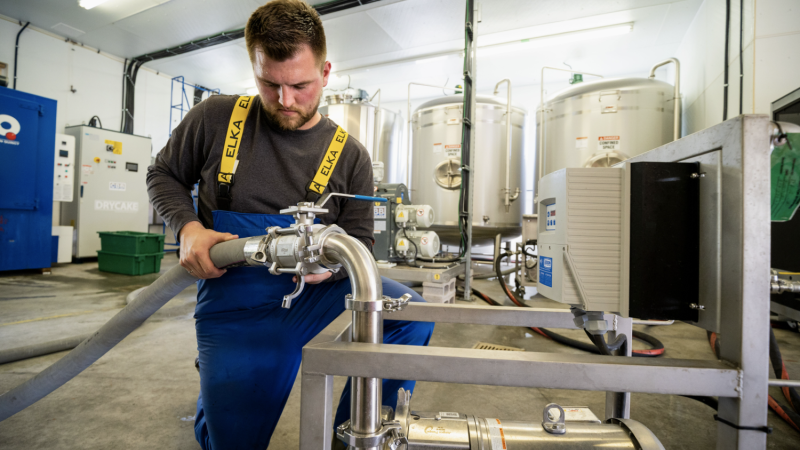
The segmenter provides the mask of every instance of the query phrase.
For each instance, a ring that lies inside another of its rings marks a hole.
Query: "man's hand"
[[[189,271],[189,273],[202,279],[207,279],[216,278],[222,276],[226,271],[215,267],[210,258],[209,251],[212,246],[220,242],[238,239],[238,235],[233,235],[229,233],[222,233],[207,229],[199,222],[190,222],[183,226],[179,233],[180,245],[180,265]]]
[[[310,284],[318,284],[326,280],[332,276],[332,272],[326,272],[321,274],[309,274],[305,276],[305,283]],[[295,283],[298,281],[296,276],[292,278]]]

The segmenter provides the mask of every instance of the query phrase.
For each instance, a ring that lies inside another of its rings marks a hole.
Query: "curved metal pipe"
[[[660,62],[652,67],[648,79],[655,79],[655,70],[660,67],[671,63],[675,64],[674,92],[673,96],[674,102],[674,119],[673,130],[674,140],[680,139],[681,129],[681,110],[680,87],[680,61],[676,58],[670,58]]]
[[[321,261],[325,264],[336,263],[342,265],[349,275],[354,301],[371,302],[382,300],[382,281],[375,261],[370,251],[358,240],[350,236],[342,234],[332,234],[320,241],[323,249]],[[382,380],[378,378],[368,378],[352,377],[351,411],[351,431],[362,434],[378,433],[382,426],[381,414]],[[371,312],[353,311],[352,342],[379,344],[383,342],[383,326],[382,310]]]
[[[509,211],[511,203],[519,197],[519,187],[517,187],[516,192],[513,196],[511,195],[510,182],[510,170],[512,146],[512,87],[510,79],[504,79],[497,83],[494,89],[494,95],[497,95],[499,91],[499,86],[504,83],[507,83],[506,133],[507,142],[506,153],[505,189],[504,190],[504,204],[507,213]]]

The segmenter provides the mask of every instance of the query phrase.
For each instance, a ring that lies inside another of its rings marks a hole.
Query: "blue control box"
[[[47,268],[51,267],[54,150],[55,142],[57,101],[0,86],[0,160],[2,164],[2,174],[0,178],[0,271]]]

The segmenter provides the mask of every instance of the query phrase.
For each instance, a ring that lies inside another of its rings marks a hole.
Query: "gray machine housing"
[[[151,160],[151,138],[81,125],[66,128],[65,134],[75,137],[75,169],[74,201],[61,204],[61,224],[76,227],[73,256],[77,259],[97,257],[97,251],[101,249],[98,231],[129,231],[148,232],[149,199],[146,186],[146,172]]]
[[[390,261],[397,258],[394,252],[394,245],[396,233],[399,229],[394,221],[395,211],[398,205],[407,205],[411,204],[408,193],[407,187],[403,184],[377,184],[374,196],[388,199],[388,203],[375,203],[373,207],[374,211],[374,232],[375,244],[373,248],[373,253],[376,260],[383,261]]]

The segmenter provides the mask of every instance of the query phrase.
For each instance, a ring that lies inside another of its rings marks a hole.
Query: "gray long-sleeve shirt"
[[[147,181],[149,196],[155,208],[177,236],[184,224],[198,220],[207,228],[213,228],[212,211],[219,209],[217,202],[217,180],[228,124],[237,96],[212,96],[191,109],[173,133],[165,148],[158,154],[155,164],[148,168]],[[307,130],[283,131],[273,124],[263,110],[260,97],[256,96],[249,110],[238,153],[239,162],[231,190],[231,211],[245,213],[274,214],[305,199],[307,186],[314,176],[337,128],[334,122],[324,116],[313,128]],[[372,170],[370,157],[364,146],[349,135],[326,191],[373,196]],[[336,224],[371,248],[373,241],[373,215],[371,202],[333,198],[324,205],[330,212],[319,217],[323,224]],[[190,189],[199,182],[198,213],[194,210]]]

